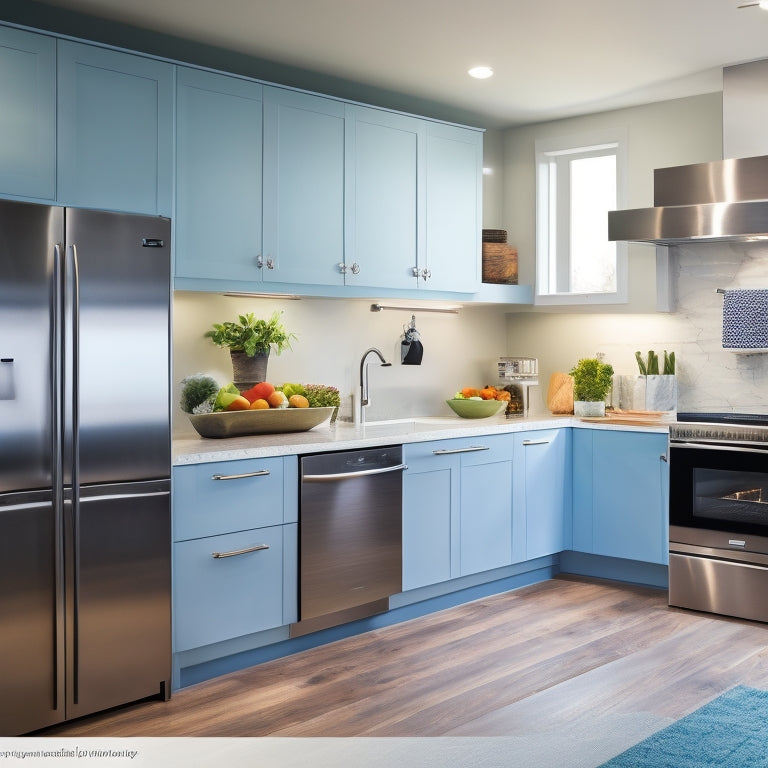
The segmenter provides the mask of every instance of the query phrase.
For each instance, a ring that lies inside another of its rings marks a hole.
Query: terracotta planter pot
[[[233,370],[233,382],[240,391],[244,391],[250,388],[256,384],[267,380],[267,370],[269,354],[263,355],[256,354],[252,357],[248,357],[244,352],[230,351]]]

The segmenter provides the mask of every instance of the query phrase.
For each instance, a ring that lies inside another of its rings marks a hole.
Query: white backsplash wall
[[[315,299],[287,300],[237,297],[191,292],[175,292],[173,306],[173,433],[180,437],[197,435],[178,406],[181,380],[192,373],[208,373],[223,385],[233,378],[228,352],[215,346],[204,334],[214,323],[237,319],[238,314],[252,311],[261,317],[269,317],[275,309],[282,310],[285,327],[298,336],[292,351],[269,355],[268,379],[277,385],[287,382],[314,383],[336,386],[342,395],[342,418],[352,419],[352,394],[358,392],[361,356],[370,347],[378,347],[392,366],[383,368],[370,359],[369,372],[371,404],[366,410],[366,420],[452,414],[445,402],[460,387],[495,383],[496,360],[505,354],[507,327],[503,308],[487,307],[461,308],[457,314],[441,314],[415,311],[416,323],[425,350],[422,366],[401,366],[399,345],[404,325],[410,323],[411,313],[406,310],[371,312],[373,300],[343,299]],[[404,302],[380,300],[383,305],[400,304]]]
[[[634,353],[639,349],[645,357],[647,350],[675,352],[679,387],[678,411],[741,411],[768,413],[768,354],[739,354],[722,349],[722,295],[717,293],[717,288],[768,288],[768,244],[713,244],[681,245],[669,250],[673,255],[673,284],[677,299],[676,312],[626,315],[606,312],[585,314],[509,314],[508,319],[510,346],[515,338],[526,339],[526,348],[540,359],[541,394],[545,403],[550,374],[557,371],[568,372],[578,359],[602,352],[617,374],[638,374]],[[654,259],[654,249],[648,246],[648,259]]]

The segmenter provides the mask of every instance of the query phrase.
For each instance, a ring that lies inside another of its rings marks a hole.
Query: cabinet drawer
[[[463,467],[478,463],[488,463],[512,459],[514,447],[512,435],[481,435],[474,437],[423,442],[404,445],[404,460],[410,469],[417,471],[427,471],[447,465],[459,456]]]
[[[183,651],[283,625],[283,529],[291,529],[295,536],[296,525],[265,528],[177,543],[174,547],[174,603],[175,651]]]
[[[178,541],[245,530],[296,521],[298,486],[296,456],[221,462],[175,467],[173,473],[174,540]]]

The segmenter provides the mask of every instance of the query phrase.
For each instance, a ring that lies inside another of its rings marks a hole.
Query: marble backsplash
[[[541,391],[537,396],[539,410],[545,410],[547,384],[552,373],[569,371],[580,357],[589,357],[602,353],[617,375],[637,375],[636,350],[645,358],[650,349],[663,357],[663,351],[675,352],[678,389],[677,411],[722,411],[768,413],[768,353],[740,354],[722,348],[723,296],[716,289],[768,288],[768,244],[701,243],[670,248],[672,289],[676,303],[674,312],[633,314],[599,312],[585,313],[515,313],[508,316],[508,354],[533,356],[539,359]],[[648,259],[654,259],[654,249],[646,245]]]
[[[722,347],[722,318],[723,297],[717,289],[754,288],[768,288],[768,244],[708,243],[670,248],[672,259],[672,280],[676,303],[676,312],[658,316],[657,340],[648,347],[660,351],[665,349],[676,353],[678,386],[678,411],[736,411],[768,413],[768,353],[738,353]],[[610,358],[611,349],[605,349],[606,354]]]

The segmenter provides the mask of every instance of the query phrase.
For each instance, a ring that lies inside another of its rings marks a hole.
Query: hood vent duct
[[[654,171],[654,208],[638,209],[608,212],[609,240],[653,243],[660,245],[671,245],[695,241],[716,242],[721,241],[746,242],[768,238],[768,155],[658,169]]]

